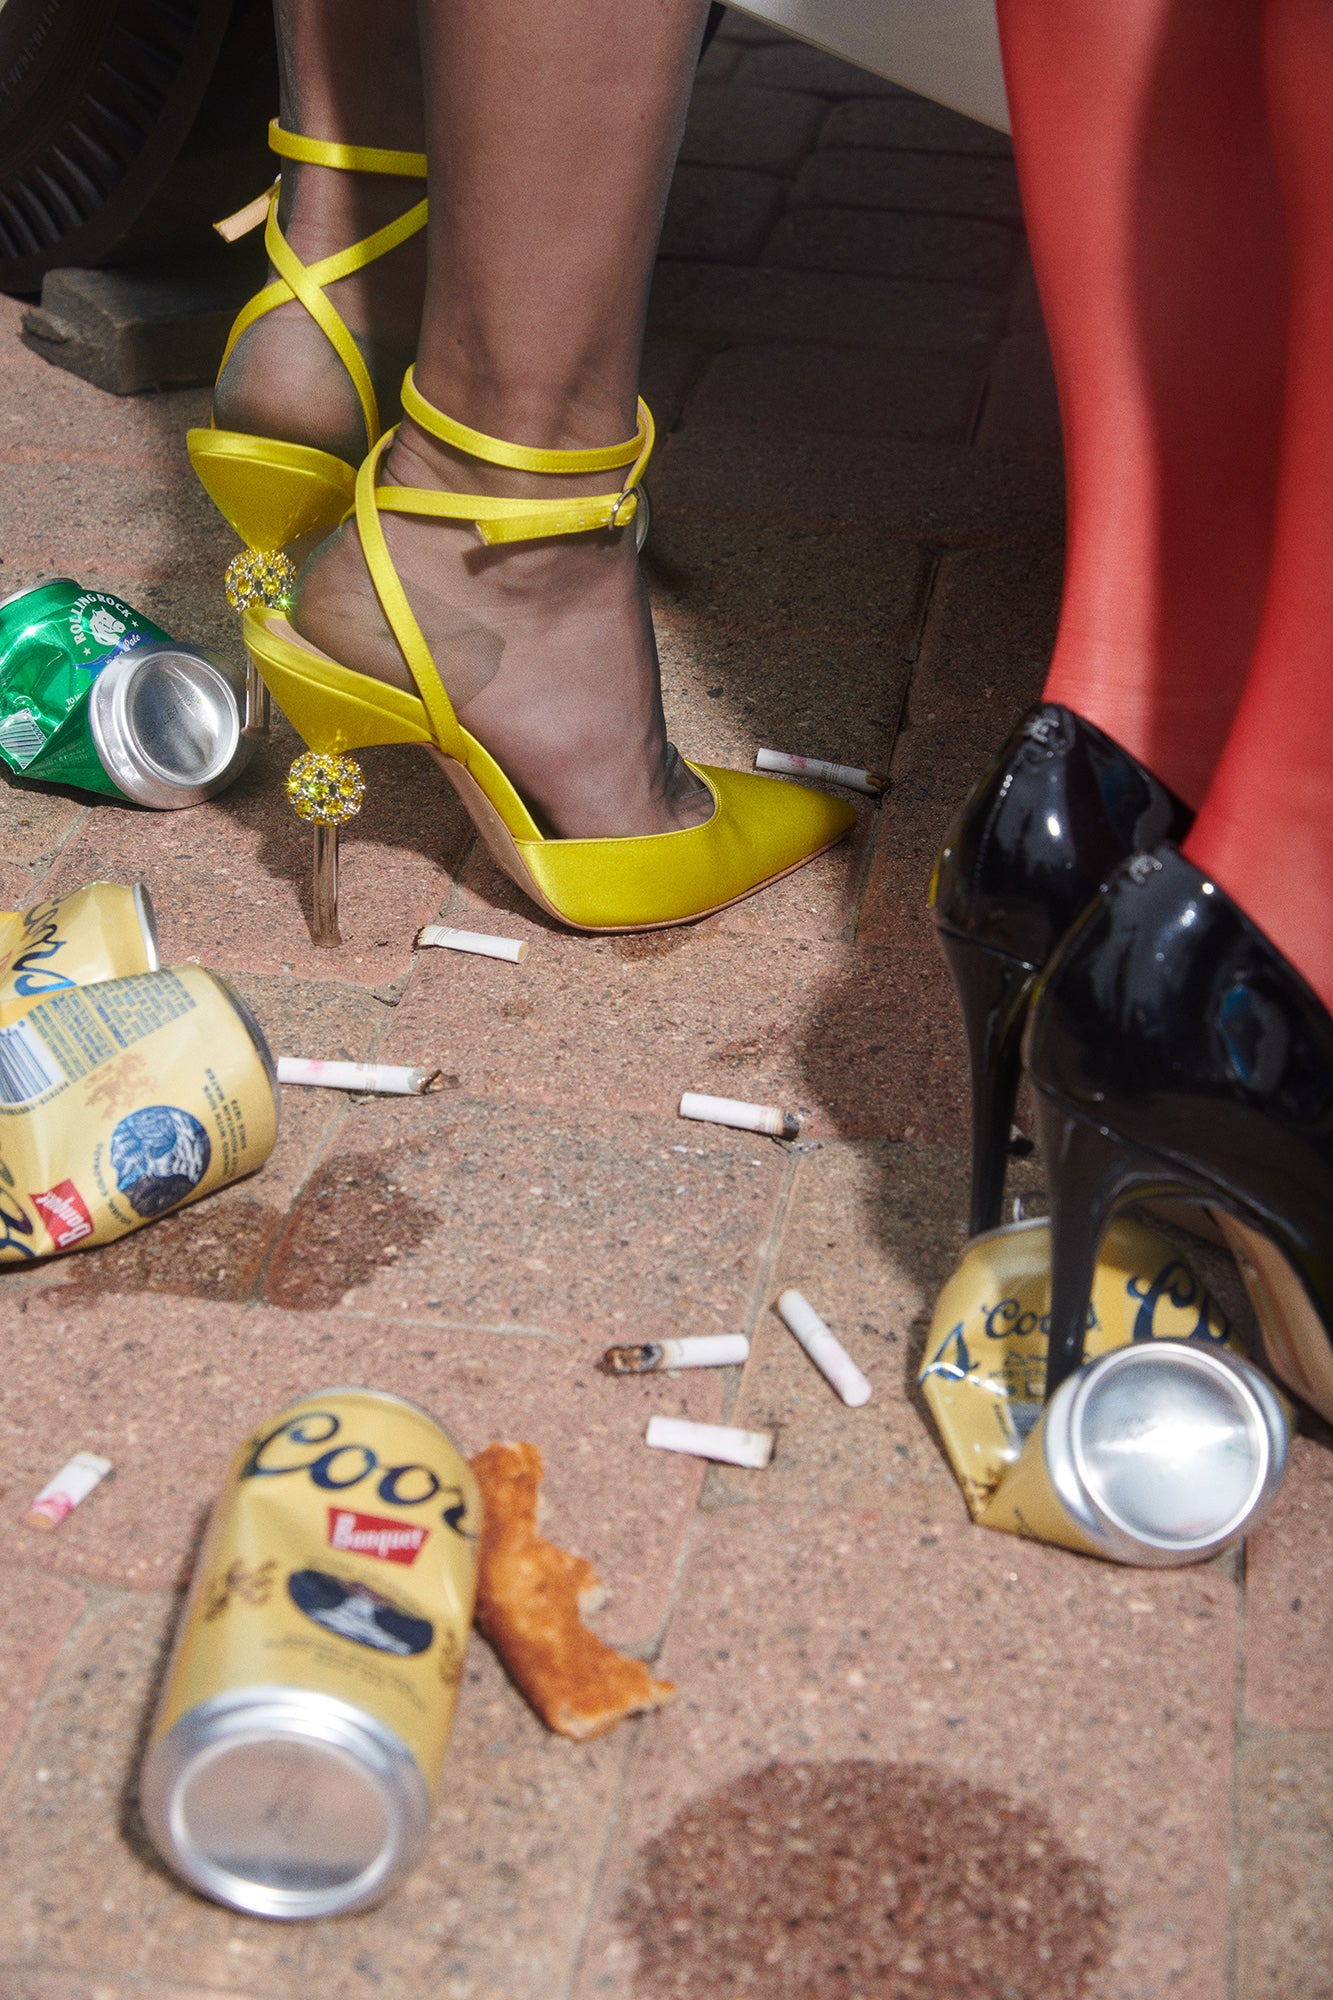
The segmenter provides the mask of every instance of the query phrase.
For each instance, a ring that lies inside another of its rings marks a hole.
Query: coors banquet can
[[[243,733],[244,678],[240,670],[214,652],[174,641],[161,627],[109,592],[87,590],[69,578],[56,576],[0,601],[0,760],[18,774],[160,809],[187,807],[213,796],[238,776],[254,746]]]
[[[302,1398],[261,1426],[237,1451],[199,1556],[141,1775],[140,1804],[150,1837],[169,1864],[202,1893],[233,1908],[273,1918],[315,1918],[361,1909],[379,1901],[414,1864],[427,1837],[473,1613],[481,1512],[476,1479],[446,1433],[425,1410],[393,1394],[341,1387]]]
[[[1209,1559],[1248,1534],[1271,1505],[1285,1473],[1290,1427],[1282,1400],[1258,1369],[1240,1355],[1198,1340],[1150,1340],[1103,1353],[1061,1384],[1044,1407],[1015,1464],[980,1517],[983,1523],[1127,1564],[1166,1568]]]
[[[259,1168],[273,1150],[279,1117],[276,1072],[264,1036],[244,1003],[222,977],[188,964],[57,989],[38,998],[0,1006],[0,1266],[108,1243]]]

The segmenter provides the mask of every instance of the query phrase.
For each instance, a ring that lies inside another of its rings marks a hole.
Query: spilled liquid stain
[[[688,928],[675,928],[613,936],[608,941],[610,952],[623,961],[631,963],[664,958],[679,950],[689,939]]]
[[[226,1189],[115,1242],[65,1259],[60,1304],[72,1306],[111,1294],[160,1293],[233,1302],[248,1298],[282,1219],[281,1210]]]
[[[406,1191],[396,1180],[393,1157],[382,1154],[348,1153],[326,1162],[312,1177],[297,1202],[275,1250],[264,1291],[267,1302],[295,1310],[326,1310],[337,1306],[349,1290],[368,1281],[379,1271],[392,1269],[438,1227],[438,1217]]]
[[[930,1767],[851,1760],[826,1763],[776,1763],[688,1806],[643,1852],[618,1916],[640,1951],[634,2000],[712,2000],[752,1994],[767,2000],[1078,2000],[1110,1948],[1111,1918],[1097,1869],[1064,1848],[1041,1813],[995,1790],[946,1776]]]

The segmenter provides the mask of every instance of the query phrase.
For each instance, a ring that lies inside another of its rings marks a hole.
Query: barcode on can
[[[0,1105],[21,1105],[32,1101],[67,1079],[45,1045],[26,1020],[20,1020],[0,1030]]]

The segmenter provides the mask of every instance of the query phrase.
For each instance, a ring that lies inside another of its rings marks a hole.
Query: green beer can
[[[0,761],[15,773],[161,809],[191,806],[225,789],[247,762],[253,743],[243,735],[244,682],[240,672],[213,652],[181,645],[143,614],[110,592],[87,590],[69,578],[55,577],[0,600]]]

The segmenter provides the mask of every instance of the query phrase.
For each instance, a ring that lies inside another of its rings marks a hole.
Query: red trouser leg
[[[1235,722],[1186,851],[1254,918],[1333,1010],[1333,4],[1328,0],[1268,0],[1266,27],[1266,69],[1271,123],[1291,242],[1291,320],[1275,534],[1268,592],[1255,654]]]
[[[1284,337],[1285,260],[1279,202],[1263,103],[1260,0],[999,0],[999,19],[1027,226],[1059,384],[1069,495],[1069,542],[1061,623],[1046,693],[1104,729],[1190,804],[1201,803],[1239,698],[1257,629],[1269,556]]]

